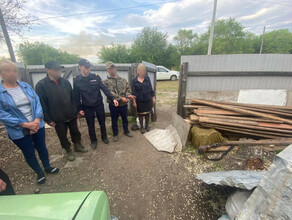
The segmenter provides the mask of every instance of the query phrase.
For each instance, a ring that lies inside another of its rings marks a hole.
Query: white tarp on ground
[[[256,220],[261,219],[281,219],[285,220],[292,219],[292,144],[276,156],[273,163],[270,167],[266,174],[260,182],[258,186],[251,195],[243,206],[238,215],[236,219],[241,220],[252,219]]]
[[[171,153],[175,151],[182,151],[183,147],[185,147],[187,140],[190,128],[190,124],[184,121],[185,120],[175,113],[174,112],[172,119],[172,124],[167,127],[164,129],[155,129],[151,131],[144,134],[144,135],[147,139],[158,151],[162,151]]]
[[[246,190],[237,190],[229,196],[225,205],[225,208],[227,213],[230,220],[234,220],[238,213],[241,209],[244,204],[251,194],[253,192]]]
[[[197,173],[196,178],[208,184],[214,184],[218,185],[229,186],[243,189],[250,190],[257,186],[265,174],[267,172],[263,171],[258,172],[256,171],[237,170],[234,170],[230,171],[214,172],[198,174]]]

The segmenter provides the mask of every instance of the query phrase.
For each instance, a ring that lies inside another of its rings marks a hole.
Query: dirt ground
[[[167,219],[216,219],[225,213],[225,203],[228,196],[234,190],[226,187],[210,186],[195,179],[197,173],[220,170],[243,169],[244,157],[251,155],[244,152],[233,152],[221,161],[217,162],[208,161],[189,148],[183,152],[171,154],[159,152],[137,131],[133,132],[134,138],[128,138],[120,133],[120,142],[113,143],[110,135],[110,145],[100,142],[96,150],[91,149],[85,120],[81,119],[80,128],[84,145],[90,150],[86,153],[76,153],[76,162],[67,162],[56,135],[54,129],[46,129],[46,140],[52,165],[61,168],[60,174],[47,176],[47,183],[39,187],[36,183],[36,176],[25,162],[20,150],[8,139],[3,129],[0,134],[0,167],[9,174],[17,194],[32,194],[36,188],[40,188],[42,193],[67,192],[101,190],[105,191],[109,197],[111,212],[122,220],[135,219],[157,219],[162,220]],[[170,124],[172,115],[176,108],[174,96],[176,92],[172,90],[163,93],[163,97],[158,96],[158,121],[152,124],[150,128],[164,128]],[[260,152],[261,157],[269,158],[265,160],[268,164],[273,155]],[[163,84],[159,83],[158,92],[163,89]],[[110,122],[107,118],[109,135],[110,133]],[[100,135],[98,125],[96,125],[99,140]],[[167,103],[164,99],[170,100],[175,103]]]

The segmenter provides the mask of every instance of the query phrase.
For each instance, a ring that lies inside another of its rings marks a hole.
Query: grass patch
[[[157,81],[156,88],[157,93],[162,92],[178,92],[179,85],[179,81],[177,80],[175,81]]]

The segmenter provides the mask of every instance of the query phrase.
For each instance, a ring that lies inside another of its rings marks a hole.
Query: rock
[[[276,156],[272,164],[264,177],[263,177],[258,186],[251,195],[243,206],[238,215],[236,219],[240,220],[251,219],[292,219],[292,152],[292,144]]]
[[[75,157],[75,160],[73,161],[67,161],[67,162],[63,168],[70,168],[79,167],[79,166],[83,161],[84,157]]]

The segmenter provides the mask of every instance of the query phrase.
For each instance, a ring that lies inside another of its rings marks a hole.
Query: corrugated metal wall
[[[184,113],[183,106],[188,98],[200,98],[214,100],[237,101],[237,98],[240,91],[245,89],[250,90],[287,90],[287,105],[292,105],[292,54],[232,54],[228,55],[199,55],[181,56],[181,67],[180,86],[178,98],[178,108],[177,112],[182,116]]]
[[[187,62],[189,63],[188,68],[189,71],[201,72],[206,71],[228,71],[226,72],[235,71],[287,71],[292,72],[292,54],[233,54],[228,55],[210,55],[212,56],[204,55],[199,55],[181,56],[181,63]]]
[[[202,91],[237,91],[241,89],[281,89],[292,90],[292,79],[291,74],[287,76],[283,73],[292,73],[292,55],[286,54],[265,54],[261,55],[257,54],[235,54],[233,55],[215,55],[209,56],[205,55],[193,56],[182,56],[181,62],[188,62],[188,72],[193,72],[193,75],[189,74],[187,76],[187,84],[186,88],[187,92]],[[269,75],[272,71],[273,75]],[[247,73],[244,75],[241,73]]]
[[[31,77],[33,88],[37,83],[37,82],[44,78],[47,74],[43,65],[31,65],[27,66],[26,71],[28,72]],[[129,71],[132,67],[134,65],[130,64],[116,64],[117,68],[117,72],[119,76],[125,78],[128,82],[131,77],[133,76],[129,76],[130,72]],[[102,80],[106,80],[108,75],[108,74],[105,69],[105,64],[96,64],[91,68],[91,72],[93,73],[97,73],[102,79]],[[73,88],[73,77],[74,75],[78,75],[80,74],[77,67],[77,64],[73,65],[71,64],[69,65],[62,65],[66,67],[65,68],[62,74],[63,77],[65,73],[68,69],[72,70],[72,73],[67,77]],[[150,77],[152,85],[154,90],[156,90],[156,70],[151,69],[146,66],[148,75]],[[106,101],[106,97],[102,91],[103,100],[105,108],[105,112],[109,114],[109,109],[108,104]],[[130,110],[130,105],[129,108]]]

